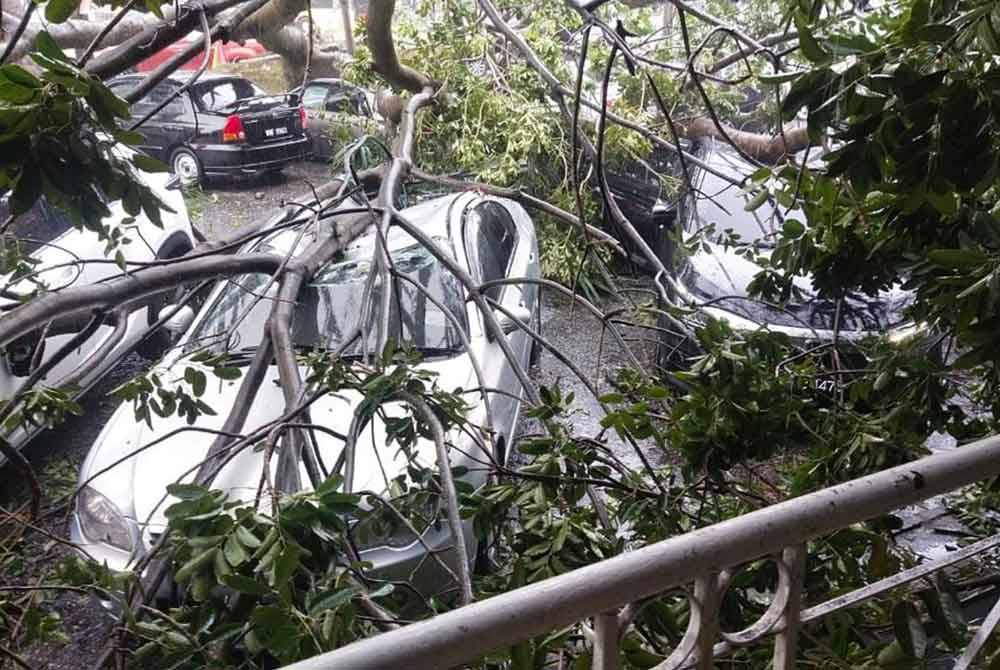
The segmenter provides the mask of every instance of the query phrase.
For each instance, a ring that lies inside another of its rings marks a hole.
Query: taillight
[[[230,115],[227,119],[222,131],[222,142],[228,142],[245,141],[245,131],[240,117],[236,115]]]
[[[300,118],[301,126],[304,130],[307,126],[307,115],[304,106],[300,105],[299,110],[299,114]]]

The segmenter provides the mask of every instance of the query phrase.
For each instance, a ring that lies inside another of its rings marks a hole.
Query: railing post
[[[621,670],[619,645],[619,621],[617,612],[604,612],[594,616],[593,662],[591,670]]]
[[[805,544],[784,548],[780,559],[786,572],[788,592],[782,621],[781,631],[775,636],[772,670],[794,670],[796,662],[797,646],[801,617],[801,600],[805,569],[806,553]]]
[[[715,572],[696,578],[695,585],[693,606],[698,608],[697,617],[697,640],[695,649],[697,670],[712,670],[714,666],[714,646],[719,634],[718,613],[722,598],[722,590],[720,586],[720,575]]]

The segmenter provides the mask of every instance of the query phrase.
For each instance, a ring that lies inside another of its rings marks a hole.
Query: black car
[[[680,168],[675,153],[661,147],[656,147],[646,160],[629,160],[620,165],[616,165],[606,168],[606,177],[610,191],[609,195],[646,243],[658,256],[664,253],[663,245],[669,241],[669,229],[676,215],[674,208],[677,195],[671,192],[669,182],[679,176]],[[621,235],[621,242],[628,255],[641,266],[646,264],[645,257],[626,236]],[[609,230],[614,231],[616,227],[610,212],[604,212],[604,219]],[[594,194],[600,202],[599,193]]]
[[[675,248],[668,237],[659,237],[654,247],[660,259],[674,277],[680,303],[703,306],[692,319],[695,323],[708,316],[724,322],[736,331],[750,331],[763,328],[788,335],[795,342],[810,346],[833,342],[835,328],[842,342],[857,341],[868,335],[888,333],[890,338],[913,330],[913,324],[905,321],[903,311],[913,298],[910,293],[897,288],[873,295],[847,295],[838,308],[837,301],[819,296],[810,277],[797,277],[794,281],[796,290],[788,303],[778,306],[749,297],[749,285],[761,269],[751,254],[742,253],[747,245],[756,244],[759,255],[768,256],[785,222],[792,219],[805,224],[805,214],[796,208],[788,211],[767,201],[754,209],[747,206],[752,197],[739,186],[696,166],[689,165],[693,182],[671,206],[667,227],[686,238],[700,231],[704,234],[703,242],[692,249]],[[689,150],[707,165],[740,180],[758,169],[744,160],[727,144],[714,140],[699,140]],[[660,365],[669,368],[685,367],[690,356],[698,353],[694,342],[678,333],[665,321],[661,321]]]
[[[299,95],[308,120],[307,134],[310,138],[312,155],[316,158],[326,160],[334,157],[347,141],[379,130],[366,94],[363,89],[336,78],[317,78],[309,81],[302,87],[293,90],[291,94]]]
[[[197,183],[209,176],[230,176],[279,171],[289,163],[301,159],[308,153],[310,141],[305,133],[306,118],[304,109],[295,98],[285,95],[268,95],[249,80],[238,76],[219,74],[203,74],[191,87],[174,98],[139,128],[145,140],[141,146],[147,153],[168,163],[184,185]],[[132,105],[133,118],[140,119],[185,85],[191,75],[184,73],[175,73],[153,88],[148,95]],[[108,85],[117,95],[124,95],[142,81],[144,75],[127,75],[115,79]]]

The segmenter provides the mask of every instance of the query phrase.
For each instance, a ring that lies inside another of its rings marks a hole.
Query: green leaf
[[[230,574],[222,577],[220,581],[226,586],[242,593],[254,595],[264,595],[268,593],[268,588],[264,585],[251,578],[237,574]]]
[[[24,68],[15,64],[8,64],[0,67],[0,76],[19,86],[36,89],[42,87],[42,82],[36,77]]]
[[[772,74],[764,74],[758,75],[758,79],[761,83],[774,86],[781,85],[793,81],[803,75],[803,72],[799,71],[791,71]]]
[[[787,219],[784,223],[782,229],[783,236],[789,238],[799,238],[805,231],[805,226],[800,222],[794,219]]]
[[[946,24],[930,24],[921,27],[916,33],[916,37],[921,41],[938,44],[944,43],[953,37],[955,33],[955,29],[951,26]]]
[[[114,130],[112,133],[116,140],[125,144],[132,145],[142,144],[145,140],[144,136],[140,133],[135,131],[121,130]]]
[[[69,63],[69,60],[63,51],[47,31],[42,31],[35,37],[35,48],[49,58],[58,61]]]
[[[894,607],[892,613],[893,627],[897,640],[905,654],[912,659],[923,659],[926,653],[927,645],[927,637],[922,623],[914,605],[908,601],[901,601]]]
[[[175,580],[180,583],[188,582],[201,567],[211,563],[218,549],[213,547],[208,549],[197,555],[181,567],[175,574]]]
[[[243,526],[237,526],[236,530],[236,534],[242,545],[253,550],[261,545],[261,541],[249,530]]]
[[[373,599],[387,596],[394,592],[395,588],[394,584],[390,583],[386,583],[378,589],[374,591],[369,592],[368,596]]]
[[[820,45],[814,36],[807,22],[801,17],[797,17],[796,20],[797,29],[799,34],[799,46],[802,53],[805,58],[814,63],[820,64],[829,60],[830,56]]]
[[[902,27],[902,33],[908,38],[913,39],[917,37],[917,32],[926,25],[929,17],[929,0],[912,0],[909,8],[906,14],[906,18]]]
[[[359,594],[361,590],[356,587],[352,587],[334,591],[329,591],[318,594],[309,606],[308,612],[312,616],[327,610],[335,609],[341,605],[350,601],[354,596]]]
[[[987,257],[983,254],[977,251],[966,249],[936,249],[928,252],[928,257],[931,262],[942,267],[949,268],[967,269],[980,265],[986,261]]]
[[[754,211],[763,205],[769,199],[769,192],[765,189],[760,189],[744,206],[744,211]]]
[[[860,54],[870,52],[875,50],[878,47],[864,35],[855,33],[848,35],[832,35],[826,40],[834,56],[842,56]]]
[[[213,369],[213,374],[223,380],[232,380],[239,379],[242,374],[239,368],[219,366],[214,368]]]
[[[167,164],[157,159],[142,153],[136,153],[133,158],[133,163],[141,170],[152,173],[161,172],[169,172],[170,168]]]
[[[203,497],[208,492],[204,487],[192,484],[168,484],[167,491],[170,495],[178,498],[182,500],[191,500]]]
[[[77,10],[79,6],[79,0],[48,0],[45,10],[45,17],[47,21],[54,23],[62,23],[71,17]]]
[[[292,544],[287,544],[281,551],[275,560],[273,573],[276,587],[281,588],[288,588],[288,583],[292,576],[299,567],[302,550],[298,545]]]
[[[225,558],[232,567],[237,567],[245,562],[249,559],[249,555],[234,534],[229,536],[226,541],[224,547]]]

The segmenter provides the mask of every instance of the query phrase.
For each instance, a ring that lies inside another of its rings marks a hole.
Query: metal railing
[[[989,538],[815,606],[804,608],[801,598],[807,541],[854,524],[1000,474],[1000,437],[992,437],[946,453],[938,454],[800,497],[670,539],[409,625],[288,666],[284,670],[362,670],[454,668],[481,658],[489,652],[581,621],[591,648],[594,670],[616,670],[621,667],[620,641],[644,599],[693,584],[687,591],[690,604],[688,627],[680,643],[655,670],[709,669],[715,657],[773,635],[773,669],[789,670],[795,667],[798,634],[802,625],[863,602],[1000,545],[1000,536]],[[769,608],[760,619],[740,632],[721,632],[717,615],[727,586],[737,567],[769,555],[778,567],[778,584]],[[1000,619],[1000,602],[991,611],[954,667],[958,670],[968,669]]]

